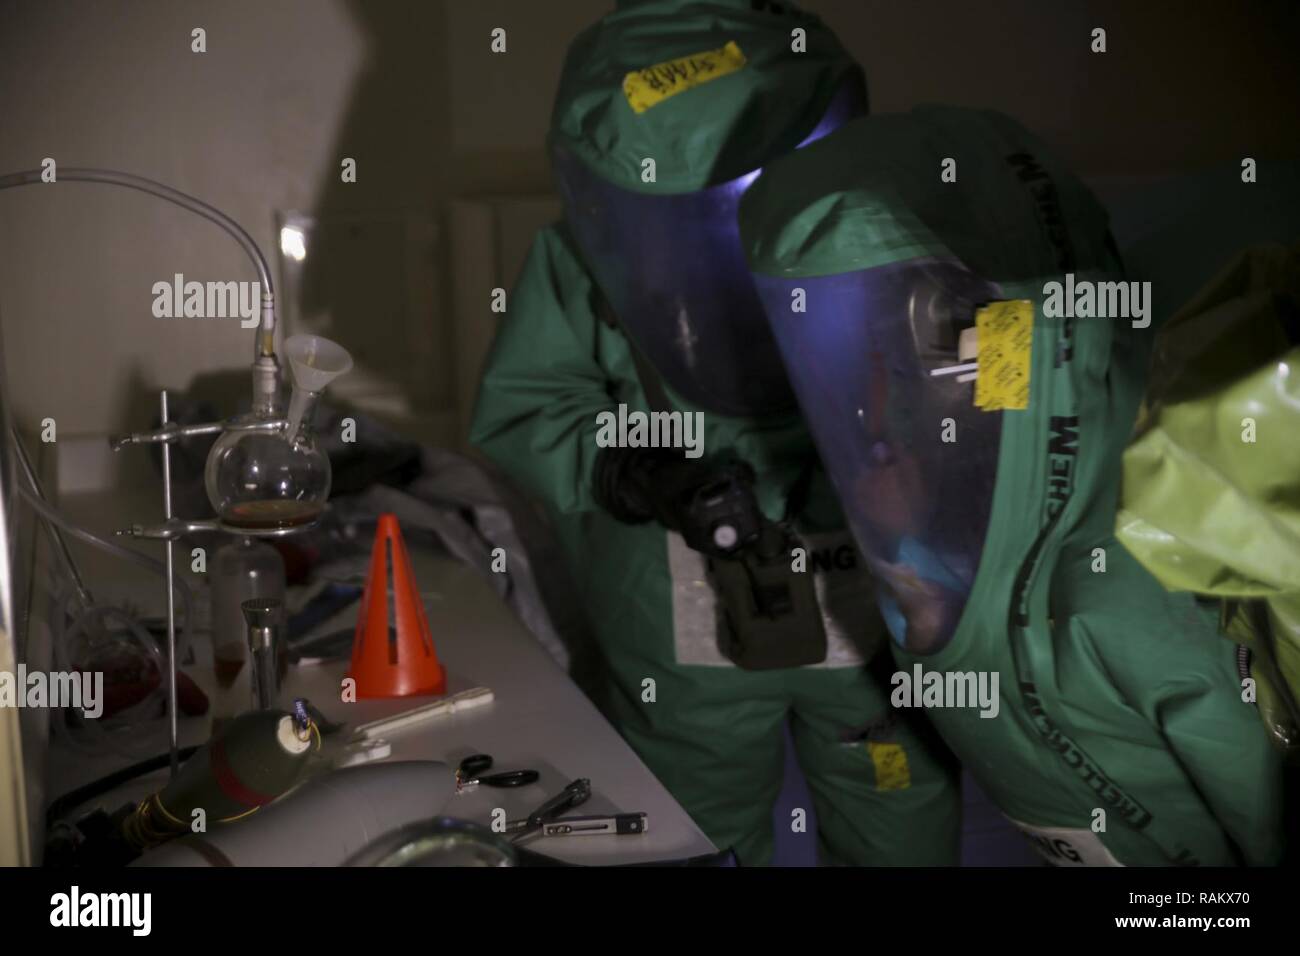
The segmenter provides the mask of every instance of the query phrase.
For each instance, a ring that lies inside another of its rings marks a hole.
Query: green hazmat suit
[[[472,427],[472,441],[548,506],[608,669],[598,702],[635,750],[717,846],[734,848],[743,864],[766,864],[772,854],[772,810],[783,778],[785,721],[790,720],[798,758],[813,796],[824,852],[833,861],[866,865],[949,865],[957,863],[960,799],[950,762],[923,722],[892,712],[887,685],[864,664],[883,648],[881,626],[870,601],[870,590],[828,487],[813,491],[803,517],[813,570],[823,579],[830,649],[827,666],[756,672],[737,669],[717,650],[715,599],[704,575],[702,559],[660,526],[621,524],[598,507],[591,488],[598,414],[624,403],[633,411],[649,412],[625,335],[601,322],[592,305],[592,285],[560,226],[544,229],[534,243],[487,364]],[[806,430],[796,416],[762,421],[705,416],[705,448],[733,450],[756,469],[759,500],[771,518],[781,517],[787,492],[814,451]]]
[[[1056,864],[1191,865],[1272,864],[1282,856],[1279,763],[1241,689],[1233,647],[1217,635],[1217,615],[1187,594],[1169,593],[1114,537],[1121,459],[1142,394],[1155,326],[1144,290],[1101,285],[1123,279],[1099,204],[1034,137],[1000,114],[933,108],[857,121],[768,166],[740,204],[741,236],[795,389],[869,567],[876,575],[899,669],[938,691],[929,699],[902,692],[895,703],[924,707],[951,747],[1005,814]],[[998,708],[973,707],[953,690],[997,677]]]
[[[772,809],[782,783],[786,721],[812,794],[824,860],[852,864],[945,865],[957,863],[960,808],[954,762],[925,720],[891,709],[882,626],[864,570],[794,403],[739,248],[734,205],[759,166],[866,108],[861,71],[820,21],[790,5],[721,0],[627,1],[573,42],[559,86],[550,143],[567,222],[541,231],[518,279],[486,366],[470,439],[546,504],[567,555],[606,665],[597,702],[645,762],[717,845],[733,847],[743,864],[766,864],[773,852]],[[770,521],[788,520],[802,538],[805,573],[813,575],[828,641],[821,664],[763,670],[738,669],[722,650],[720,600],[703,556],[659,524],[616,521],[597,494],[603,412],[626,419],[665,408],[701,427],[704,453],[739,457],[754,470],[754,498]],[[804,833],[807,814],[797,812],[783,825]]]

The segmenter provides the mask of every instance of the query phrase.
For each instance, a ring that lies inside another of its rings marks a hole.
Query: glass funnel
[[[311,523],[323,512],[331,486],[331,471],[328,457],[318,446],[312,427],[314,409],[328,382],[352,367],[348,351],[330,340],[311,335],[292,336],[284,345],[294,380],[287,423],[277,404],[267,402],[232,420],[210,451],[205,470],[205,485],[211,503],[223,525],[252,533],[285,530]]]

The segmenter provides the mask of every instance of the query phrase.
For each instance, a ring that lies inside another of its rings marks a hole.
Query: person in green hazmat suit
[[[932,107],[851,122],[822,140],[768,165],[740,204],[741,240],[796,393],[866,561],[875,575],[901,676],[898,706],[922,706],[980,785],[1051,862],[1072,865],[1276,864],[1281,857],[1280,764],[1244,695],[1231,644],[1216,634],[1216,609],[1162,587],[1114,537],[1121,459],[1141,399],[1153,334],[1150,288],[1126,284],[1102,207],[1033,136],[999,113]],[[973,678],[997,684],[998,706],[960,699]]]
[[[607,666],[595,697],[627,740],[712,840],[750,866],[771,861],[773,807],[781,786],[786,722],[812,793],[823,860],[851,864],[950,865],[958,860],[960,804],[953,759],[924,720],[889,707],[887,642],[869,582],[801,419],[741,253],[735,215],[739,198],[765,161],[817,138],[867,108],[862,72],[819,20],[790,6],[725,0],[625,2],[572,43],[555,105],[550,146],[566,218],[540,232],[514,289],[485,370],[471,429],[471,441],[549,506]],[[807,813],[795,811],[791,830],[804,833]]]

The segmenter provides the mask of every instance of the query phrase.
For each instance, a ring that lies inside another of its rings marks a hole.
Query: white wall
[[[47,155],[67,164],[115,166],[161,180],[211,201],[244,224],[270,257],[275,209],[342,213],[411,211],[441,216],[450,197],[540,195],[550,187],[543,140],[564,51],[574,34],[612,4],[599,0],[0,0],[0,172],[34,167]],[[942,0],[808,0],[866,66],[874,109],[887,112],[935,101],[994,107],[1011,113],[1053,141],[1084,175],[1159,173],[1225,161],[1245,153],[1296,153],[1300,135],[1293,113],[1300,68],[1291,58],[1300,4],[1278,0],[1141,4],[1126,0],[1062,3],[1010,0],[973,4]],[[242,367],[250,351],[249,334],[228,321],[154,319],[150,286],[178,272],[199,280],[253,277],[234,244],[214,228],[147,196],[101,187],[69,183],[0,192],[0,304],[10,395],[24,425],[54,416],[63,435],[142,427],[155,406],[157,387],[185,388],[197,374]],[[455,403],[454,337],[444,280],[438,307],[428,316],[430,412]],[[340,185],[337,161],[350,154],[359,160],[359,183]],[[1088,54],[1088,31],[1106,26],[1110,53]],[[508,55],[491,54],[488,33],[497,25],[508,29]],[[190,53],[190,29],[206,27],[208,53]],[[445,236],[430,274],[446,268],[453,257]],[[492,322],[485,312],[459,320]]]
[[[209,201],[244,225],[274,264],[273,212],[280,208],[332,213],[413,211],[440,214],[443,200],[460,193],[542,192],[549,183],[541,143],[564,49],[571,35],[606,8],[607,3],[455,2],[363,2],[359,0],[3,0],[0,4],[0,172],[34,168],[48,155],[64,165],[105,165],[149,176]],[[196,281],[255,278],[238,247],[216,228],[149,196],[103,186],[61,183],[0,192],[0,304],[10,396],[24,427],[53,416],[62,435],[145,427],[156,406],[155,388],[185,388],[195,375],[245,366],[253,340],[234,320],[154,319],[150,286],[179,272]],[[431,390],[437,402],[452,402],[450,358],[440,354],[429,374],[449,382]],[[499,23],[509,29],[509,57],[489,59],[488,34]],[[341,156],[358,159],[358,183],[344,188],[337,180]],[[444,342],[452,334],[445,314],[429,315],[429,334]],[[198,25],[207,30],[207,53],[192,53],[190,31]],[[505,62],[531,81],[502,77]]]
[[[273,208],[311,205],[316,183],[332,159],[330,146],[341,108],[367,51],[346,10],[336,3],[63,2],[10,4],[0,31],[0,170],[35,168],[47,155],[66,165],[105,165],[145,175],[206,199],[242,223],[270,256]],[[129,383],[183,388],[196,372],[248,363],[252,336],[231,320],[169,320],[153,318],[151,285],[178,272],[196,280],[256,279],[239,248],[219,229],[152,197],[99,185],[64,183],[0,192],[0,298],[11,398],[24,424],[50,415],[67,432],[105,431],[128,424]],[[209,53],[190,52],[190,29],[206,27]]]

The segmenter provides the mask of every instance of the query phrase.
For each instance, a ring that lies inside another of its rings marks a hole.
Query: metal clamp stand
[[[167,657],[168,665],[167,684],[170,766],[170,774],[173,779],[179,770],[176,645],[174,576],[174,541],[169,538],[166,543],[167,631]],[[171,441],[164,441],[162,446],[163,490],[164,518],[168,521],[172,520],[171,476]],[[160,395],[161,422],[165,429],[169,421],[168,398],[165,388]]]
[[[245,537],[279,537],[305,530],[315,523],[280,529],[252,529],[228,527],[220,519],[204,521],[174,518],[172,507],[171,466],[171,445],[175,441],[191,435],[211,434],[242,426],[220,422],[196,426],[181,427],[169,421],[168,393],[165,389],[160,392],[161,427],[155,431],[115,437],[111,445],[116,451],[133,444],[161,444],[164,523],[151,526],[136,525],[115,532],[120,535],[162,540],[166,543],[167,633],[167,703],[171,777],[175,776],[179,768],[179,746],[176,638],[174,541],[182,535],[202,531],[226,532]],[[283,427],[283,421],[255,425],[259,431]]]

